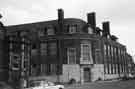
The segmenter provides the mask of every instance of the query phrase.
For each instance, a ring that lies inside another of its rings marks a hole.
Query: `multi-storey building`
[[[8,67],[9,69],[8,62],[10,61],[6,60],[8,58],[7,51],[7,47],[6,43],[7,45],[6,36],[5,32],[6,33],[3,23],[2,25],[2,23],[1,21],[0,24],[0,74],[1,78],[0,76],[0,81],[6,81],[8,78]]]
[[[128,73],[130,77],[135,75],[135,66],[133,58],[130,54],[127,54],[127,58],[128,66]]]
[[[10,61],[9,64],[11,69],[9,73],[9,78],[10,80],[15,79],[11,76],[15,76],[18,72],[18,79],[22,76],[27,77],[30,79],[37,77],[41,77],[55,82],[68,82],[73,79],[77,82],[84,82],[110,79],[119,78],[123,76],[128,74],[127,70],[128,70],[127,64],[126,51],[126,47],[118,42],[116,36],[110,34],[109,23],[110,22],[103,22],[103,28],[101,29],[97,27],[96,26],[96,22],[95,13],[88,13],[87,16],[87,22],[80,19],[74,18],[64,18],[64,12],[61,8],[58,11],[58,19],[56,20],[41,22],[26,24],[17,25],[11,26],[6,26],[7,32],[7,36],[9,40],[8,43],[9,52],[9,56],[8,56]],[[18,67],[17,63],[15,62],[12,63],[12,61],[17,59],[20,64],[21,67]],[[27,73],[25,72],[25,68],[26,66]],[[14,63],[15,63],[15,67],[14,68]],[[27,76],[23,75],[27,74]]]

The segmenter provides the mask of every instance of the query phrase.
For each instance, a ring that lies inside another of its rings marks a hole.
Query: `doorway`
[[[91,73],[90,70],[91,72],[90,68],[84,68],[84,82],[90,82],[91,78]]]

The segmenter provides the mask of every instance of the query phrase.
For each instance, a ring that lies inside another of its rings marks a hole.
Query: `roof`
[[[26,30],[30,30],[36,28],[43,28],[50,25],[56,26],[57,25],[57,21],[59,20],[52,20],[48,21],[36,22],[35,23],[21,24],[17,25],[5,26],[7,30],[7,32],[13,31],[11,32],[15,31]],[[77,23],[86,24],[86,22],[80,19],[74,18],[65,18],[64,20],[64,24],[68,23],[72,24],[70,23]]]

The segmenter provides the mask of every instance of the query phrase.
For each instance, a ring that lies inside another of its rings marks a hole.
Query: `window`
[[[83,61],[90,61],[90,63],[94,63],[93,62],[91,54],[91,45],[89,44],[81,44],[81,57]]]
[[[108,63],[107,65],[107,74],[111,73],[110,72],[110,67]]]
[[[113,65],[113,75],[115,72],[115,64],[111,64]]]
[[[118,56],[120,61],[121,54],[120,50],[121,51],[118,47]]]
[[[57,55],[57,44],[53,42],[54,43],[49,43],[48,46],[49,51],[49,55]]]
[[[45,74],[47,71],[47,64],[41,64],[41,74]]]
[[[117,50],[116,46],[114,50],[115,58],[117,58]]]
[[[39,30],[38,33],[39,36],[44,36],[45,34],[45,30],[41,29],[43,30]]]
[[[72,33],[70,34],[75,33],[77,32],[77,25],[70,25],[69,28],[69,33]]]
[[[56,74],[57,70],[57,64],[51,64],[50,67],[51,65],[50,69],[51,67],[51,74]]]
[[[108,74],[108,69],[107,66],[108,68],[107,64],[104,64],[104,70],[105,74]]]
[[[54,75],[56,74],[58,69],[57,68],[57,64],[41,64],[41,74]]]
[[[114,64],[114,72],[116,75],[117,71],[117,64]]]
[[[47,35],[54,35],[55,33],[54,29],[51,27],[50,26],[47,30]]]
[[[91,34],[93,33],[93,29],[90,27],[88,27],[88,33]]]
[[[68,48],[67,52],[68,58],[68,64],[76,64],[76,49],[74,48]]]
[[[13,70],[19,70],[21,59],[20,61],[20,56],[17,54],[15,54],[10,57],[12,57],[11,62],[11,66]]]
[[[113,53],[114,49],[113,51],[113,46],[111,46],[111,54],[113,58]]]
[[[108,44],[108,55],[110,58],[110,46]]]
[[[112,74],[112,64],[109,64],[109,73]]]
[[[41,55],[47,55],[47,43],[41,43],[40,46]]]
[[[104,45],[104,56],[106,56],[107,52],[107,47],[105,43]]]

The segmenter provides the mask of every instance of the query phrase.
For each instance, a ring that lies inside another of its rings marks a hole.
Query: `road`
[[[104,81],[98,82],[86,83],[82,85],[78,84],[69,86],[65,86],[65,89],[135,89],[135,80],[128,80],[126,81]]]
[[[64,89],[135,89],[135,80],[128,80],[126,81],[103,81],[95,82],[80,84],[69,85],[67,86],[66,84]],[[4,88],[0,87],[0,89],[14,89],[9,87],[5,86],[7,87],[2,87]]]

